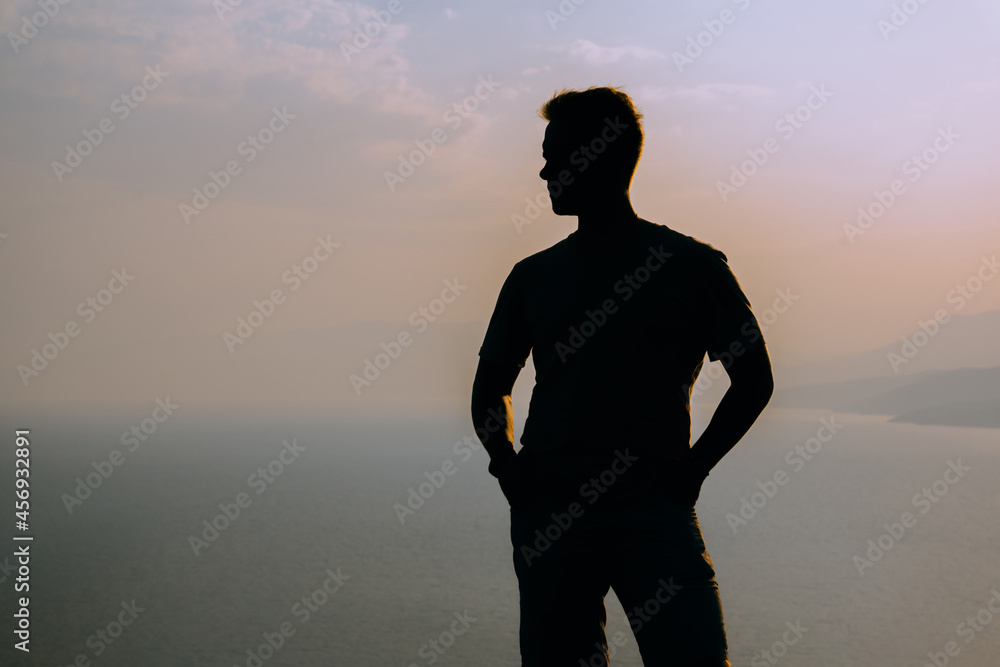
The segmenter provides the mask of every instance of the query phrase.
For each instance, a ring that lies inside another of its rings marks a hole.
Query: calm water
[[[388,667],[418,665],[517,666],[517,586],[512,566],[507,505],[487,470],[486,452],[455,453],[453,445],[472,432],[464,406],[449,414],[371,418],[326,414],[178,410],[131,453],[119,441],[120,434],[150,414],[152,405],[100,417],[69,414],[2,418],[4,437],[13,442],[13,428],[32,428],[32,652],[28,658],[10,648],[10,622],[5,620],[0,664],[70,665],[81,653],[97,666],[246,666],[249,652],[285,628],[280,648],[249,665]],[[710,553],[716,565],[734,665],[924,665],[953,640],[960,651],[948,664],[981,667],[1000,665],[1000,617],[970,629],[959,624],[982,610],[1000,584],[998,501],[1000,431],[889,424],[878,418],[836,416],[840,428],[808,461],[785,455],[814,436],[829,413],[772,410],[712,474],[697,508]],[[125,459],[70,515],[61,498],[117,448]],[[448,459],[455,471],[402,525],[393,509]],[[612,593],[608,598],[608,636],[623,632],[624,642],[613,658],[614,666],[642,665],[623,611]],[[221,512],[219,503],[232,503],[245,492],[250,502],[197,556],[188,541]],[[274,461],[292,438],[303,449],[267,481],[250,475]],[[136,618],[108,645],[94,633],[111,625],[134,599]],[[855,562],[879,536],[890,548],[861,575]],[[743,497],[762,505],[746,523],[730,528]],[[883,535],[906,511],[914,516],[900,538]],[[790,621],[806,631],[788,648],[780,643]],[[4,498],[10,498],[12,455],[4,459]],[[786,483],[750,498],[780,470]],[[970,469],[943,482],[950,459]],[[3,583],[6,619],[10,618],[11,579]],[[912,503],[925,486],[936,500]],[[447,646],[436,652],[427,642],[442,636]],[[772,663],[761,656],[778,641]]]

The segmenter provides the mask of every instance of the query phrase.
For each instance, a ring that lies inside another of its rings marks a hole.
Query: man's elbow
[[[496,408],[498,404],[502,403],[506,397],[510,395],[511,391],[495,383],[487,382],[474,382],[471,395],[471,406],[473,415],[480,414],[490,407]]]
[[[490,407],[495,408],[511,395],[513,387],[520,370],[516,365],[501,364],[481,359],[473,383],[471,401],[473,414]]]
[[[485,393],[480,389],[473,388],[471,402],[471,412],[473,420],[477,425],[484,419],[489,407],[495,407],[495,404],[499,404],[502,398],[494,392]]]
[[[732,386],[753,399],[755,403],[759,403],[761,409],[766,406],[773,394],[774,388],[773,374],[769,358],[765,352],[743,361],[731,369],[730,376]]]
[[[774,389],[773,375],[768,367],[767,373],[760,377],[758,390],[758,394],[762,403],[762,407],[767,405],[773,395]]]
[[[506,411],[511,399],[509,390],[505,393],[503,389],[496,386],[474,385],[471,400],[471,413],[473,424],[477,429],[495,427],[494,421]]]

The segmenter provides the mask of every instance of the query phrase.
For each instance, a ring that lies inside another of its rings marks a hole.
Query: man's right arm
[[[513,364],[498,362],[480,358],[472,389],[472,418],[476,433],[490,456],[489,472],[498,479],[513,469],[516,457],[511,393],[521,367]]]
[[[502,286],[479,353],[480,359],[472,390],[472,417],[476,433],[491,457],[489,472],[499,479],[514,469],[516,458],[511,395],[515,381],[532,348],[531,333],[524,312],[523,301],[524,275],[522,262],[517,262]]]

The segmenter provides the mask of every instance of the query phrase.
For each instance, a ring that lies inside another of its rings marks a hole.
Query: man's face
[[[608,148],[617,135],[610,133],[612,128],[604,128],[592,136],[576,127],[562,122],[550,122],[546,128],[542,149],[545,164],[539,174],[547,183],[549,195],[554,213],[558,215],[578,215],[608,199],[616,196],[622,187],[626,193],[629,185],[622,183],[621,167]]]
[[[546,181],[553,212],[558,215],[578,215],[583,208],[587,182],[586,173],[580,171],[583,161],[578,153],[574,154],[578,149],[580,142],[573,128],[557,122],[550,122],[546,128],[542,148],[542,155],[545,163],[538,175]]]

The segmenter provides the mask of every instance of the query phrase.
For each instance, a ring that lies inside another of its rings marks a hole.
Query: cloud
[[[360,102],[378,111],[426,116],[437,112],[432,98],[409,79],[410,63],[401,49],[408,32],[403,12],[384,23],[377,8],[354,2],[291,0],[246,0],[218,5],[230,8],[219,12],[213,3],[200,0],[180,0],[166,4],[123,3],[110,0],[93,0],[84,11],[62,11],[15,56],[5,58],[0,67],[5,86],[36,97],[84,99],[116,94],[123,83],[132,81],[146,64],[158,64],[173,74],[180,91],[172,101],[193,106],[224,107],[244,99],[248,90],[265,81],[301,87],[314,98],[337,102]]]
[[[637,95],[642,99],[650,100],[669,99],[687,99],[705,101],[714,101],[726,96],[734,96],[748,98],[761,98],[768,97],[774,94],[773,90],[766,87],[750,84],[714,83],[706,83],[693,87],[646,86],[640,89]]]
[[[627,58],[638,60],[663,59],[667,56],[657,51],[638,46],[604,47],[584,39],[579,39],[571,44],[554,46],[550,50],[568,54],[574,58],[578,58],[591,65],[598,65],[614,63]]]

